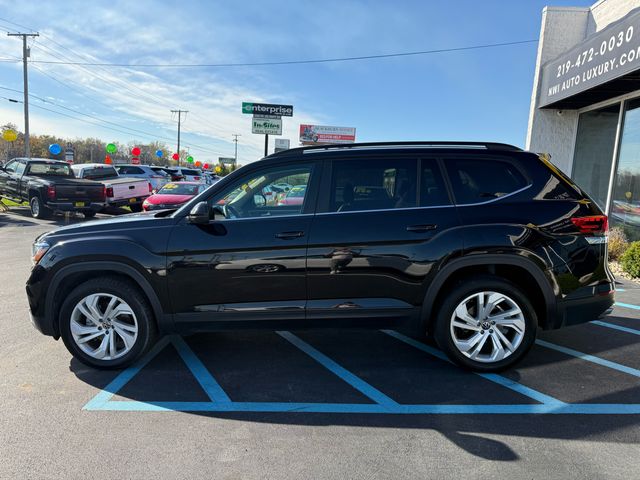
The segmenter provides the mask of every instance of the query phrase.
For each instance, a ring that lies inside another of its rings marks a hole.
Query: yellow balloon
[[[215,168],[215,172],[218,173],[219,173],[223,170],[222,169],[220,166],[216,166]]]
[[[12,142],[16,140],[17,138],[17,134],[14,130],[8,129],[3,131],[2,138],[8,142]]]

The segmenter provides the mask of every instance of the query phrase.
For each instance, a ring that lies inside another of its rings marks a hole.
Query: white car
[[[158,190],[172,179],[166,172],[159,171],[159,172],[154,171],[149,165],[119,164],[114,166],[118,172],[119,175],[123,177],[140,178],[147,179],[151,185],[154,192]]]
[[[146,178],[132,178],[120,177],[114,166],[97,163],[88,163],[86,164],[73,164],[71,168],[76,178],[92,180],[102,183],[104,186],[106,205],[113,207],[119,207],[128,205],[134,212],[142,210],[142,205],[145,199],[151,195],[152,185]]]
[[[200,169],[184,167],[175,167],[175,169],[179,174],[183,176],[185,181],[195,182],[206,183],[205,177]]]

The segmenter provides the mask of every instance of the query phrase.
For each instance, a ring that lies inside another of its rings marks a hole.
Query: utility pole
[[[232,134],[233,138],[234,136],[235,149],[234,160],[237,166],[237,155],[238,141],[238,137],[242,135],[240,134]]]
[[[264,155],[265,157],[268,156],[268,143],[269,135],[267,134],[265,134],[265,144]]]
[[[30,54],[30,50],[27,46],[27,37],[35,37],[39,36],[39,33],[8,33],[8,36],[22,37],[23,43],[23,79],[24,85],[23,89],[24,95],[24,125],[25,130],[24,134],[25,144],[25,155],[28,159],[30,156],[30,147],[29,124],[28,92],[28,73],[27,60]]]
[[[178,126],[177,147],[177,153],[179,157],[178,162],[178,166],[180,166],[180,142],[181,122],[181,116],[183,112],[185,115],[185,120],[186,118],[186,114],[189,112],[185,110],[171,110],[171,113],[177,113],[178,117]]]

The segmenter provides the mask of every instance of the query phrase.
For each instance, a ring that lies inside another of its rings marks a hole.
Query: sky
[[[538,39],[544,0],[507,0],[337,1],[307,2],[282,0],[268,4],[263,1],[123,1],[25,0],[0,2],[0,63],[0,124],[13,122],[23,131],[23,104],[8,102],[7,98],[22,100],[22,41],[5,33],[37,31],[41,36],[29,41],[31,52],[29,67],[30,125],[32,134],[53,134],[64,138],[91,137],[123,143],[161,141],[176,149],[177,119],[172,109],[188,110],[182,126],[181,143],[197,161],[207,162],[234,155],[233,134],[239,134],[238,160],[241,165],[259,159],[264,153],[264,135],[251,134],[251,116],[241,114],[242,101],[294,105],[294,117],[283,117],[283,137],[297,147],[299,124],[309,124],[355,127],[357,141],[435,140],[499,141],[524,146],[535,64],[537,43],[422,55],[343,62],[290,65],[192,68],[135,67],[142,64],[222,64],[291,61],[388,54],[532,40]],[[51,61],[131,64],[127,67],[47,64]],[[555,0],[551,5],[587,6],[594,2]]]

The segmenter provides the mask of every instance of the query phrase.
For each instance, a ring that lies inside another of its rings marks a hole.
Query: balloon
[[[207,170],[209,169],[209,164],[207,163],[206,162],[203,166],[204,169]]]
[[[108,164],[112,164],[112,160],[110,156],[111,155],[106,155],[105,158],[105,162],[103,163]]]
[[[196,161],[195,164],[196,167],[200,168],[202,165],[203,164],[199,161]]]
[[[172,159],[176,161],[180,160],[179,159],[179,155],[178,153],[174,153],[172,156]]]
[[[215,167],[215,172],[217,173],[221,173],[222,171],[221,165],[220,167],[219,165]]]
[[[155,153],[158,158],[161,158],[163,155],[163,151],[161,150],[157,150]]]
[[[106,149],[107,153],[112,154],[116,153],[117,152],[117,148],[115,144],[114,143],[110,143],[106,145]]]
[[[141,151],[142,150],[138,147],[133,147],[131,151],[131,153],[134,157],[138,157],[140,155]]]
[[[17,134],[14,130],[10,129],[8,129],[3,131],[2,138],[5,140],[9,142],[14,142],[17,138]]]
[[[50,144],[48,149],[51,154],[53,155],[57,155],[61,153],[62,149],[60,145],[56,143],[52,143],[54,144]]]
[[[188,163],[193,163],[194,161],[194,160],[192,156],[188,156],[187,159],[186,159]]]

